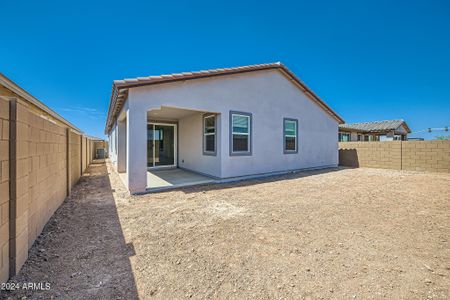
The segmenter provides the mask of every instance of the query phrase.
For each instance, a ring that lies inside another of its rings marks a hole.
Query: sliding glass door
[[[177,150],[176,143],[176,135],[177,133],[175,124],[149,123],[147,127],[147,167],[152,168],[163,167],[176,166],[176,160],[177,156],[176,151]]]

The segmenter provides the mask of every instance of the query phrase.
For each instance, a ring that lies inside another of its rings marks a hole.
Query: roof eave
[[[219,76],[233,75],[243,73],[273,69],[277,69],[294,81],[301,89],[304,93],[308,95],[320,106],[340,124],[344,124],[346,122],[336,113],[319,97],[310,89],[292,72],[284,65],[278,61],[277,63],[229,68],[233,70],[222,69],[218,69],[207,71],[189,72],[182,76],[182,74],[174,74],[164,77],[160,80],[153,80],[149,77],[143,77],[139,83],[139,79],[128,80],[117,80],[113,81],[112,91],[105,130],[105,134],[109,134],[118,112],[122,109],[122,106],[117,107],[118,104],[123,105],[124,100],[119,101],[118,96],[124,90],[126,95],[128,89],[143,86],[176,82]]]
[[[411,130],[405,121],[403,121],[402,125],[404,126],[407,132],[407,133],[411,133],[412,131]]]

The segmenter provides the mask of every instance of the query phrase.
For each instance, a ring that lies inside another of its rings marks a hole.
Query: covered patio
[[[147,183],[146,187],[147,191],[157,191],[186,186],[208,183],[214,181],[213,177],[204,176],[205,173],[210,174],[209,169],[213,164],[209,162],[205,172],[198,168],[202,165],[203,157],[202,156],[203,134],[203,119],[205,115],[214,115],[214,113],[202,110],[197,110],[175,107],[161,106],[161,107],[147,111]]]
[[[118,119],[118,146],[119,150],[118,161],[118,171],[125,184],[132,190],[130,182],[141,181],[136,172],[130,172],[129,167],[138,166],[135,160],[145,158],[145,164],[139,163],[139,170],[145,168],[145,188],[140,192],[152,192],[193,185],[214,182],[216,178],[220,177],[220,159],[215,152],[205,154],[204,149],[206,134],[204,120],[208,117],[208,145],[217,148],[217,127],[216,120],[219,114],[215,112],[197,109],[191,109],[167,106],[162,106],[146,110],[145,132],[141,126],[139,138],[145,137],[145,146],[137,148],[135,139],[134,146],[130,148],[130,141],[138,130],[129,128],[129,113],[122,113],[123,117]],[[140,150],[132,154],[136,149]]]

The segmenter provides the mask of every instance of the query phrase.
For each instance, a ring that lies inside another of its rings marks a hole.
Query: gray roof
[[[343,129],[358,131],[363,132],[381,132],[395,130],[403,124],[405,128],[409,134],[411,132],[404,120],[400,119],[398,120],[391,120],[379,121],[359,123],[345,124],[340,124],[338,128]]]

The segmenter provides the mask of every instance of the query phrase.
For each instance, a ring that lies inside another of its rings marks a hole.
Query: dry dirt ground
[[[93,164],[52,219],[30,251],[29,260],[12,282],[50,282],[51,288],[47,291],[18,290],[8,293],[2,292],[1,297],[19,298],[24,296],[32,298],[105,299],[157,298],[162,299],[204,298],[223,299],[381,299],[449,299],[450,293],[450,175],[373,169],[343,169],[299,173],[280,177],[229,184],[201,186],[142,196],[128,196],[118,176],[103,164]]]

